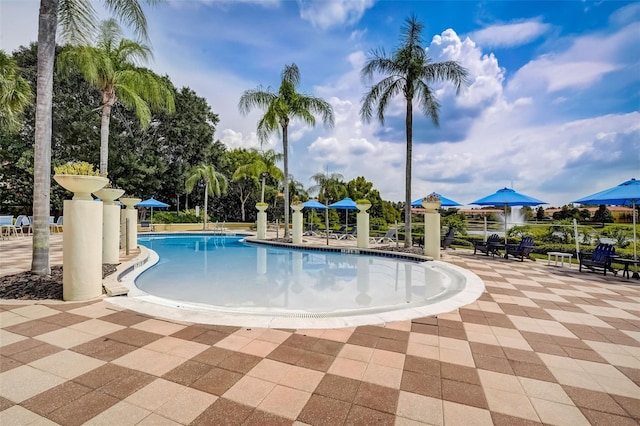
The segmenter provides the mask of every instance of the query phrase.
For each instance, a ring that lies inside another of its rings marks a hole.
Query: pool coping
[[[220,308],[210,305],[177,301],[147,294],[135,285],[135,279],[143,272],[157,263],[159,258],[156,252],[139,245],[141,253],[135,258],[119,266],[116,273],[104,280],[103,284],[109,295],[105,300],[117,306],[144,314],[166,318],[171,320],[197,323],[249,327],[296,329],[319,329],[352,327],[365,325],[382,324],[436,315],[452,311],[477,300],[486,289],[483,280],[471,271],[449,263],[417,255],[380,250],[368,249],[341,248],[312,245],[300,245],[260,240],[259,244],[279,246],[288,248],[312,251],[316,250],[342,252],[348,250],[348,254],[371,254],[384,257],[393,257],[423,263],[443,264],[464,276],[465,280],[465,288],[451,298],[428,305],[393,310],[384,312],[356,315],[321,317],[298,317],[264,314],[260,315],[225,311]],[[247,242],[256,243],[253,237]],[[120,293],[115,293],[113,289],[119,289]],[[122,291],[123,287],[127,294]]]

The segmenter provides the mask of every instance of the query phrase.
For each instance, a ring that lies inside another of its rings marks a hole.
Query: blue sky
[[[397,45],[403,21],[413,13],[425,24],[424,45],[433,61],[456,60],[469,70],[471,85],[457,97],[451,85],[435,85],[440,103],[440,127],[435,128],[427,118],[414,114],[413,199],[434,191],[465,204],[508,186],[557,206],[640,175],[640,3],[617,1],[376,1],[372,0],[312,1],[191,0],[174,1],[147,11],[155,60],[149,66],[160,74],[168,74],[176,86],[189,86],[206,99],[221,119],[215,136],[230,147],[260,147],[255,132],[260,110],[243,117],[236,107],[242,92],[260,85],[277,87],[284,64],[297,63],[301,73],[300,91],[322,97],[333,105],[337,123],[332,130],[319,125],[312,129],[295,122],[290,129],[290,171],[300,182],[311,187],[310,175],[321,171],[339,172],[348,180],[362,175],[372,182],[386,200],[404,200],[404,99],[396,98],[387,111],[385,124],[360,122],[360,98],[368,90],[359,73],[372,49],[383,48],[390,53]],[[37,38],[38,0],[0,0],[0,48],[10,51]],[[281,151],[280,139],[275,135],[268,146]]]

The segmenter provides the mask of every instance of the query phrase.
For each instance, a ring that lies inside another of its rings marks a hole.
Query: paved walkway
[[[390,424],[503,425],[536,424],[575,425],[636,425],[640,420],[640,285],[635,281],[546,265],[546,261],[523,262],[478,256],[464,250],[448,250],[443,259],[475,272],[485,281],[486,291],[478,301],[448,314],[408,321],[344,329],[312,330],[253,329],[185,323],[149,317],[118,308],[102,300],[84,303],[0,301],[0,425],[33,424],[178,425],[292,425]],[[31,259],[28,244],[18,253],[0,243],[1,274],[19,259]]]

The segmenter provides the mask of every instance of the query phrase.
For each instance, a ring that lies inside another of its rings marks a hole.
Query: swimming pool
[[[258,325],[292,324],[291,319],[327,319],[332,326],[387,321],[391,318],[406,319],[432,314],[432,307],[449,311],[477,299],[484,288],[480,279],[463,269],[443,262],[419,262],[387,256],[328,251],[318,247],[311,249],[296,249],[244,242],[243,237],[214,235],[165,235],[140,235],[139,244],[148,248],[157,262],[135,278],[135,286],[143,293],[131,295],[145,298],[158,304],[185,310],[206,311],[261,319]]]

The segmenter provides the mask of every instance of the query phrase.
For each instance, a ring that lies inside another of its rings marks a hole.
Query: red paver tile
[[[442,386],[440,377],[420,374],[404,370],[402,376],[400,389],[407,392],[410,392],[438,399],[442,397]]]
[[[543,425],[543,423],[504,414],[501,413],[491,412],[491,415],[494,426],[534,426]]]
[[[21,406],[40,415],[45,416],[49,413],[69,404],[73,401],[92,391],[92,389],[74,382],[70,381],[62,384],[37,395],[21,403]]]
[[[566,386],[562,386],[567,395],[573,400],[576,406],[594,410],[624,416],[628,414],[608,393],[600,392],[576,387]]]
[[[298,420],[312,425],[323,426],[323,425],[332,426],[344,423],[351,407],[349,403],[335,399],[315,394],[313,394],[299,415]]]
[[[442,362],[441,365],[441,377],[452,380],[478,385],[480,385],[480,379],[476,368],[467,367],[459,365]]]
[[[625,417],[619,416],[613,414],[600,412],[599,411],[591,410],[585,408],[581,408],[582,412],[589,422],[593,425],[620,426],[636,426],[638,423],[633,419],[629,417]]]
[[[485,409],[488,409],[488,407],[484,392],[481,386],[445,379],[442,379],[442,399],[463,404]]]
[[[194,361],[207,364],[213,366],[217,366],[226,359],[231,356],[236,354],[236,352],[221,348],[215,347],[210,347],[197,355],[190,360]]]
[[[301,358],[305,355],[306,351],[302,349],[284,345],[280,345],[269,354],[266,358],[290,364],[296,365]]]
[[[20,362],[8,357],[2,356],[0,356],[0,373],[16,368],[22,365],[24,364]]]
[[[289,426],[293,423],[291,420],[260,410],[256,409],[246,420],[243,426]]]
[[[43,321],[44,320],[33,320],[14,325],[4,328],[5,330],[28,337],[32,337],[47,333],[61,328],[61,326],[59,325]]]
[[[213,366],[206,364],[193,361],[186,361],[161,377],[164,379],[188,386],[201,378],[211,370]]]
[[[163,337],[162,335],[131,328],[126,328],[107,335],[102,338],[114,340],[119,342],[138,347],[141,347],[151,343]],[[149,318],[140,317],[144,320]],[[100,319],[104,321],[104,317]]]
[[[314,392],[316,394],[351,403],[353,400],[357,392],[359,387],[362,382],[360,381],[345,377],[330,374],[326,374],[318,385]]]
[[[405,359],[404,368],[405,371],[409,371],[420,374],[433,376],[440,377],[441,373],[441,362],[437,360],[419,357],[410,355],[406,355]]]
[[[315,370],[324,372],[328,371],[329,368],[335,359],[334,356],[327,355],[319,353],[309,352],[307,351],[298,361],[295,365],[305,368],[309,368]]]
[[[101,337],[71,348],[72,351],[105,361],[111,361],[127,354],[139,348],[138,347],[125,343],[120,342],[116,340]]]
[[[150,318],[130,311],[119,311],[112,314],[107,315],[100,318],[101,320],[109,322],[128,327],[139,323],[145,321]]]
[[[346,425],[388,425],[390,426],[395,424],[395,417],[390,414],[353,404],[344,423]]]
[[[399,392],[398,390],[370,383],[363,382],[359,387],[355,396],[353,403],[361,406],[391,414],[395,414],[397,407]]]
[[[47,418],[57,423],[70,426],[81,425],[118,402],[117,398],[98,391],[92,391],[76,399],[56,410],[46,415]]]
[[[46,343],[42,342],[42,344],[21,352],[15,353],[11,355],[11,358],[22,363],[26,364],[48,356],[59,352],[63,350],[62,348]]]
[[[190,387],[209,393],[220,396],[235,384],[239,380],[244,376],[242,374],[216,367],[212,367],[210,371],[192,383]]]
[[[244,424],[244,423],[254,411],[254,409],[245,405],[234,402],[223,398],[219,398],[196,418],[191,424],[194,426],[209,426],[213,425],[220,426],[232,426]]]
[[[226,358],[217,365],[222,368],[240,373],[245,374],[258,364],[263,358],[257,356],[241,353],[234,353],[233,355]]]

